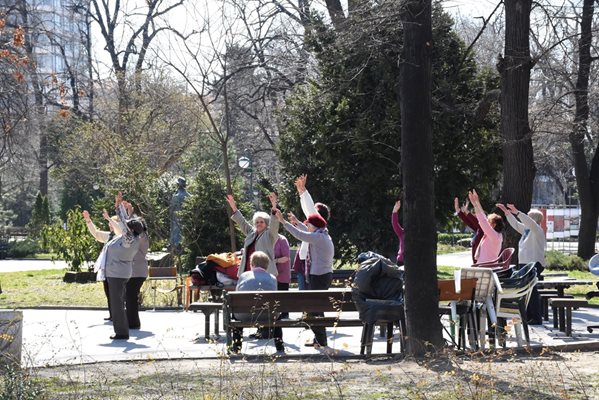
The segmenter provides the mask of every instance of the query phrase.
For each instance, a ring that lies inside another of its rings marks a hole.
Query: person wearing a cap
[[[310,214],[318,214],[328,223],[330,215],[330,208],[325,204],[319,202],[315,203],[307,189],[306,190],[307,175],[303,174],[296,178],[294,183],[298,192],[300,199],[300,204],[306,219]],[[296,273],[298,286],[299,290],[304,290],[309,288],[309,273],[306,268],[306,261],[308,249],[308,243],[302,241],[293,261],[293,269]],[[290,221],[295,225],[296,221]]]
[[[288,232],[296,238],[304,242],[308,242],[308,251],[306,263],[308,267],[310,283],[309,290],[326,290],[330,288],[332,278],[334,251],[334,246],[331,238],[328,232],[327,223],[324,218],[318,214],[310,214],[304,224],[298,223],[295,225],[285,220],[280,210],[274,209],[277,218]],[[314,339],[305,343],[306,346],[314,346],[316,349],[327,345],[326,327],[312,327],[315,336]],[[291,221],[297,222],[297,218],[290,212],[289,217]],[[322,313],[314,313],[313,316],[322,316]]]

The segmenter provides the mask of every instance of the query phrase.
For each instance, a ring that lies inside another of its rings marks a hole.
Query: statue
[[[191,195],[185,190],[186,184],[186,180],[180,176],[177,180],[177,190],[173,195],[171,199],[169,208],[170,230],[170,248],[178,252],[181,246],[182,237],[181,233],[180,220],[178,213],[181,209],[186,197]]]

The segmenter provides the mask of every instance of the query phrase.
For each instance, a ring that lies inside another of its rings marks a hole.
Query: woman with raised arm
[[[147,226],[145,220],[135,214],[131,203],[124,201],[123,202],[129,218],[139,219],[142,225],[143,231],[138,237],[139,243],[139,248],[132,261],[132,274],[126,285],[126,309],[129,328],[135,330],[140,329],[141,325],[139,314],[139,297],[142,286],[148,276],[148,265],[146,257],[149,250],[149,237],[147,231]]]
[[[306,219],[311,215],[318,214],[328,223],[330,216],[330,209],[325,203],[315,203],[307,189],[306,190],[307,175],[304,174],[297,177],[294,183],[298,192],[301,207]],[[293,265],[293,269],[296,273],[299,290],[306,290],[309,286],[309,270],[307,270],[306,260],[307,256],[308,246],[308,242],[302,242],[296,254]],[[293,225],[297,225],[298,221],[294,216],[290,221]]]
[[[475,210],[475,215],[483,232],[483,236],[478,247],[477,246],[475,257],[477,264],[493,261],[498,257],[501,250],[503,238],[502,233],[504,226],[503,218],[499,214],[492,213],[486,216],[480,202],[477,192],[473,189],[472,191],[469,191],[469,199]]]
[[[518,267],[520,268],[529,263],[534,263],[538,278],[542,279],[541,275],[544,269],[545,261],[546,236],[541,224],[543,220],[543,213],[535,209],[530,210],[527,214],[520,211],[512,204],[507,204],[507,208],[504,204],[495,204],[504,213],[509,223],[521,236],[518,247]],[[527,308],[528,325],[538,325],[542,324],[542,309],[538,291],[534,286]]]
[[[276,209],[275,214],[278,220],[291,235],[300,240],[308,243],[308,250],[306,264],[308,264],[310,286],[308,290],[328,290],[331,284],[333,267],[334,253],[334,246],[327,228],[327,222],[318,214],[309,215],[305,224],[298,223],[295,227],[292,223],[284,220],[283,216],[280,210]],[[322,327],[312,327],[315,336],[313,340],[306,341],[305,346],[312,346],[316,348],[327,346],[326,328]],[[314,313],[313,316],[322,316],[325,314],[319,313]],[[291,220],[296,218],[290,212],[289,217]]]
[[[118,218],[117,216],[110,217],[105,209],[103,211],[103,217],[107,222],[109,227],[109,231],[98,230],[97,228],[91,219],[89,212],[87,210],[83,210],[82,214],[86,225],[91,235],[98,241],[105,244],[104,245],[101,251],[99,260],[105,257],[106,245],[115,235],[121,235],[120,227],[117,222]],[[104,276],[96,278],[98,281],[102,281],[104,291],[107,301],[109,316],[103,319],[107,321],[112,321],[112,316],[110,308],[110,300],[108,287],[108,283]],[[97,274],[99,265],[97,260],[94,270]]]
[[[484,234],[479,224],[477,218],[468,210],[469,202],[467,198],[464,205],[460,207],[459,200],[456,196],[454,202],[455,215],[459,217],[464,223],[467,226],[474,232],[471,242],[471,252],[473,264],[477,263],[476,257],[477,249]]]
[[[278,273],[276,266],[274,252],[274,247],[278,237],[279,221],[274,218],[271,218],[269,214],[264,212],[258,212],[254,213],[251,224],[247,221],[237,207],[234,199],[232,195],[227,195],[226,199],[232,211],[231,219],[238,225],[241,231],[245,236],[243,252],[238,272],[238,278],[243,272],[251,270],[250,259],[254,251],[261,251],[267,254],[270,260],[267,271],[276,277]],[[272,192],[269,196],[271,203],[276,205],[276,195]]]
[[[396,258],[397,264],[401,266],[404,264],[404,232],[403,228],[399,223],[399,218],[398,214],[401,207],[401,201],[397,200],[394,205],[392,211],[392,226],[395,233],[399,241],[399,246]]]
[[[125,301],[126,285],[132,274],[132,269],[133,259],[139,249],[139,237],[143,232],[143,226],[140,220],[135,218],[131,219],[127,219],[127,213],[123,201],[122,195],[120,192],[115,198],[115,206],[122,234],[115,237],[107,243],[105,259],[100,267],[100,273],[104,271],[108,284],[110,299],[110,307],[112,314],[113,326],[115,334],[109,338],[116,340],[125,340],[129,339],[129,325],[126,311],[125,310]]]

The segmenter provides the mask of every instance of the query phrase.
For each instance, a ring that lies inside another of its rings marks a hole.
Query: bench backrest
[[[318,290],[294,291],[239,291],[226,293],[224,297],[225,309],[232,313],[253,312],[260,310],[267,310],[279,312],[304,312],[302,311],[317,312],[356,311],[355,305],[352,299],[351,290]]]

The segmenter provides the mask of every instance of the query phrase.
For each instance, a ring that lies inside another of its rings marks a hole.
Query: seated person
[[[261,251],[255,251],[252,255],[250,259],[251,270],[245,272],[240,275],[236,288],[237,291],[255,291],[260,290],[273,291],[277,291],[277,279],[271,274],[266,271],[270,263],[270,259],[267,254]],[[234,318],[240,321],[265,322],[270,319],[276,319],[277,316],[270,316],[265,311],[264,315],[253,313],[236,314]],[[233,331],[233,344],[230,352],[236,353],[240,352],[241,348],[242,328],[235,328]],[[273,335],[277,352],[284,352],[284,346],[282,336],[282,327],[275,327],[273,330]]]

